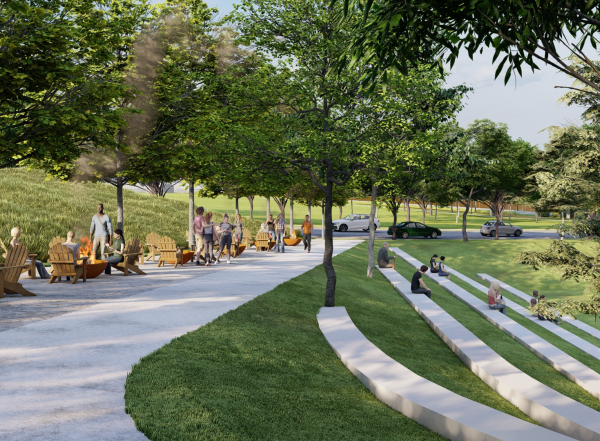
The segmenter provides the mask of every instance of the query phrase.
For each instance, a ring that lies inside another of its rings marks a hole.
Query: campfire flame
[[[292,239],[296,239],[296,235],[295,230],[292,229],[290,233],[290,238]]]
[[[93,252],[93,244],[91,240],[86,236],[83,236],[80,241],[81,242],[80,251],[80,255],[83,257],[87,256],[89,257],[88,262],[91,263],[95,263],[95,256]]]

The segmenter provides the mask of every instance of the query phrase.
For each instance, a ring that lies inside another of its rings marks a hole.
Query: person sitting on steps
[[[507,315],[506,309],[506,305],[502,303],[502,299],[497,297],[500,295],[501,289],[497,281],[492,282],[488,291],[488,307],[491,309],[500,310],[503,314]]]
[[[558,325],[563,323],[557,320],[559,319],[554,318],[550,318],[540,313],[538,313],[538,319],[542,321],[550,321]],[[545,295],[541,295],[540,297],[539,295],[539,303],[545,302],[546,297]]]
[[[422,276],[426,273],[429,268],[423,264],[418,271],[414,273],[412,278],[411,285],[411,292],[417,294],[425,294],[429,298],[431,298],[431,290],[428,289],[424,281]]]
[[[10,247],[13,248],[20,244],[19,239],[21,236],[21,230],[18,226],[11,229],[11,236],[13,237],[10,243]],[[49,273],[46,270],[42,262],[37,259],[35,263],[37,272],[42,279],[49,279],[50,277]],[[25,265],[29,265],[31,262],[31,260],[28,256],[25,262]]]
[[[379,250],[377,260],[379,268],[395,268],[395,262],[396,256],[393,256],[391,260],[388,254],[388,248],[389,246],[387,242],[383,242],[383,247]]]
[[[431,257],[430,262],[430,272],[433,273],[437,273],[439,272],[439,268],[438,270],[436,259],[438,256],[439,255],[435,254]]]
[[[450,273],[445,272],[444,270],[445,256],[441,256],[440,260],[441,260],[438,267],[438,276],[443,277],[447,277],[449,280],[450,278]]]

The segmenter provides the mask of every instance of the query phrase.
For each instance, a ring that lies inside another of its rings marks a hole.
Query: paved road
[[[539,239],[559,239],[560,237],[554,230],[526,230],[520,238],[512,236],[508,237],[500,235],[499,239],[504,240]],[[334,239],[367,239],[369,234],[362,231],[349,231],[344,233],[338,232],[334,232]],[[462,232],[459,230],[442,230],[442,234],[438,239],[462,240]],[[477,229],[467,230],[469,240],[494,240],[493,237],[482,236]],[[391,239],[391,236],[387,235],[387,228],[381,228],[376,231],[376,239],[380,240],[387,239]],[[321,229],[317,229],[313,231],[313,238],[321,238]],[[408,240],[433,240],[429,238],[416,237],[412,237]],[[571,238],[569,235],[565,237]]]

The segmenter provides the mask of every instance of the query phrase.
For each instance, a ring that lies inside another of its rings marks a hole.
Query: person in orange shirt
[[[303,237],[304,249],[309,253],[310,253],[311,245],[311,233],[314,228],[313,224],[310,220],[308,215],[306,215],[305,220],[302,224],[301,227],[303,231]]]

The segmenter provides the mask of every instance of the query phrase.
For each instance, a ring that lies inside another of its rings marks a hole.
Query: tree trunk
[[[425,224],[426,214],[427,209],[427,205],[426,202],[423,201],[421,205],[420,203],[420,207],[422,211],[422,223]]]
[[[372,194],[371,207],[369,221],[369,231],[368,254],[368,262],[367,277],[373,278],[374,269],[375,261],[374,252],[375,230],[375,226],[374,221],[376,214],[377,185],[372,184]]]
[[[325,204],[323,200],[321,203],[321,215],[322,226],[321,228],[322,232],[321,237],[324,238],[324,231],[325,227],[324,220],[324,206]]]
[[[535,220],[537,224],[538,222],[538,213],[539,212],[535,211]]]
[[[392,228],[392,240],[396,240],[396,230],[397,218],[397,214],[398,210],[397,205],[393,205],[392,208],[393,221]]]
[[[406,219],[409,223],[411,219],[410,218],[410,201],[411,200],[407,199],[405,201],[405,206],[407,207],[406,212]]]
[[[124,232],[124,221],[123,198],[123,189],[125,178],[117,177],[116,183],[117,197],[117,227]]]
[[[475,189],[471,188],[470,191],[468,198],[466,202],[465,209],[463,213],[462,226],[462,231],[463,241],[466,242],[468,241],[467,228],[467,217],[470,207],[470,205],[474,190]]]
[[[565,211],[563,210],[561,210],[562,223],[564,226],[565,222]],[[565,231],[561,232],[561,241],[565,240],[564,239],[564,232]]]
[[[325,272],[327,276],[327,281],[325,297],[325,307],[331,307],[335,306],[335,299],[336,277],[335,271],[332,260],[333,254],[333,237],[332,214],[333,197],[332,194],[333,184],[329,183],[325,189],[325,230],[324,243],[325,247],[323,261]],[[327,174],[328,182],[331,177],[331,170],[328,170]]]
[[[456,218],[456,222],[454,223],[458,223],[458,220],[460,212],[459,206],[459,202],[457,199],[457,207]]]
[[[308,202],[308,212],[309,220],[313,221],[312,220],[311,209],[311,201],[310,199],[306,202]]]
[[[195,210],[194,185],[193,181],[188,184],[188,197],[189,201],[188,222],[188,236],[189,234],[188,241],[189,249],[191,250],[195,240],[193,225]]]
[[[351,210],[351,214],[353,214],[353,199],[350,199]]]
[[[499,238],[499,223],[501,220],[501,214],[498,206],[497,204],[494,210],[496,219],[495,232],[495,240],[498,240]]]
[[[250,208],[250,219],[253,219],[253,204],[255,196],[248,196],[247,199],[249,200]]]
[[[290,236],[294,228],[294,222],[293,203],[293,195],[291,195],[290,198],[290,231]]]
[[[337,219],[342,219],[342,212],[343,206],[341,205],[339,205],[339,218]]]
[[[453,205],[451,202],[450,206],[451,210],[451,213],[454,213],[453,209]]]
[[[433,204],[431,201],[429,205],[430,216],[434,215],[433,214]]]
[[[435,217],[435,221],[437,221],[437,219],[438,205],[436,202]]]
[[[512,209],[512,204],[511,202],[509,209],[509,222],[511,221]]]
[[[235,199],[235,209],[236,219],[239,212],[239,197],[236,196]]]
[[[267,196],[266,201],[266,219],[268,220],[271,213],[270,204],[270,196]]]

